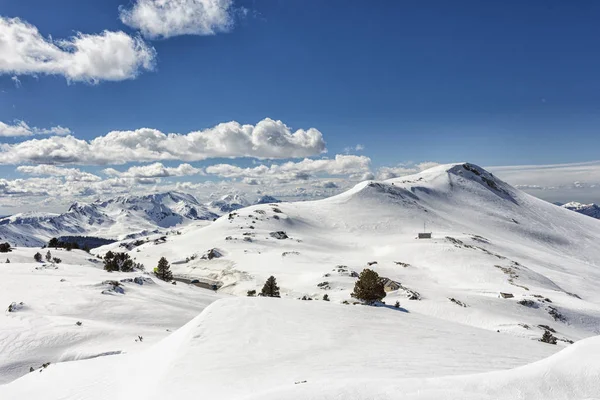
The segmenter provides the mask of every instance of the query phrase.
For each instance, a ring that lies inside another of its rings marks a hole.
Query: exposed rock
[[[13,302],[8,306],[7,311],[10,312],[15,312],[20,310],[24,308],[25,306],[24,302],[18,302],[20,303],[14,302]]]
[[[223,257],[223,255],[220,251],[215,248],[213,248],[206,252],[200,259],[211,260],[215,258],[219,258]]]
[[[270,232],[270,234],[269,235],[274,238],[280,240],[287,239],[289,238],[285,231],[277,231],[275,232]]]
[[[468,306],[464,303],[454,298],[449,298],[450,301],[462,307],[466,307]]]

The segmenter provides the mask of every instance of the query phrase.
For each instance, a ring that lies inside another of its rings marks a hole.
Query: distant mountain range
[[[17,246],[38,246],[46,243],[52,237],[85,235],[113,239],[119,239],[137,232],[147,232],[179,226],[197,220],[212,220],[225,213],[250,205],[246,199],[239,195],[227,195],[203,205],[193,195],[172,191],[142,196],[121,196],[106,200],[100,200],[90,203],[73,203],[67,212],[61,214],[32,212],[15,214],[7,217],[0,218],[0,241],[5,241]],[[275,202],[277,200],[267,195],[257,201]]]
[[[583,214],[600,220],[600,207],[594,203],[588,204],[584,204],[577,202],[570,202],[565,204],[561,205],[561,207]]]

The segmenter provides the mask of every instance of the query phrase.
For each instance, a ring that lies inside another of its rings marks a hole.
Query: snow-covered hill
[[[24,214],[17,214],[0,220],[0,241],[5,241],[18,246],[38,246],[47,242],[49,238],[70,235],[83,235],[117,239],[129,234],[144,231],[154,231],[158,229],[174,227],[196,220],[212,220],[218,216],[196,200],[192,195],[176,192],[161,193],[143,196],[122,196],[105,201],[99,200],[89,204],[74,203],[66,213],[60,214],[28,213]]]
[[[148,274],[139,271],[130,273],[110,273],[103,270],[101,261],[81,250],[50,249],[52,256],[63,260],[58,264],[33,261],[33,254],[38,251],[45,255],[47,250],[22,247],[0,255],[0,305],[4,311],[0,315],[0,384],[8,382],[28,373],[30,367],[37,368],[43,364],[87,359],[139,351],[157,342],[189,321],[213,301],[224,296],[188,285],[174,285],[163,282]],[[8,312],[8,306],[16,303],[16,311]],[[14,397],[3,397],[0,393],[0,399],[10,399]],[[141,343],[138,336],[144,338]]]
[[[584,204],[577,202],[568,202],[570,203],[563,204],[562,207],[594,218],[600,219],[600,207],[594,203],[588,204]]]
[[[369,265],[381,275],[402,285],[400,289],[389,292],[386,303],[400,302],[421,313],[486,329],[534,339],[539,338],[549,325],[561,340],[576,340],[600,333],[600,226],[597,221],[525,194],[478,167],[470,164],[453,164],[437,167],[416,175],[381,182],[367,181],[340,195],[319,201],[257,205],[235,211],[202,228],[191,228],[159,245],[151,240],[131,250],[133,255],[146,264],[155,263],[162,255],[172,262],[175,274],[208,278],[223,283],[219,291],[244,296],[248,290],[259,290],[271,274],[279,280],[284,297],[299,298],[304,296],[319,299],[326,293],[334,302],[353,301],[350,296],[357,274]],[[215,247],[224,257],[202,260],[202,254]],[[425,224],[433,233],[433,239],[415,239]],[[94,250],[99,253],[118,247],[116,243]]]

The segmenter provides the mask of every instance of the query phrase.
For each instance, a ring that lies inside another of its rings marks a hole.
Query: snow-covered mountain
[[[0,398],[91,399],[192,399],[202,395],[222,399],[447,399],[547,399],[595,398],[600,392],[600,365],[596,355],[600,348],[600,224],[595,220],[528,195],[474,164],[460,163],[435,167],[419,174],[382,181],[366,181],[337,196],[317,201],[255,205],[229,212],[206,226],[187,225],[179,235],[170,235],[161,240],[141,240],[132,248],[116,242],[91,251],[100,256],[110,250],[126,251],[150,270],[162,256],[166,257],[176,278],[204,278],[219,282],[218,299],[201,297],[213,292],[181,283],[137,286],[130,282],[133,273],[107,273],[94,268],[87,259],[53,269],[31,263],[33,249],[15,249],[9,266],[0,268],[0,301],[24,301],[23,309],[5,316],[9,328],[0,331],[0,370],[20,379],[0,387]],[[358,274],[367,267],[386,279],[386,307],[357,306],[351,295]],[[148,317],[149,309],[174,320],[182,306],[189,316],[193,307],[199,311],[212,301],[195,319],[168,336]],[[277,277],[282,299],[246,298],[248,291],[259,290],[270,275]],[[103,279],[122,280],[123,294],[103,295],[98,288]],[[557,339],[556,345],[539,342],[545,332]],[[27,365],[39,367],[41,361],[53,363],[28,374]],[[424,226],[432,235],[431,239],[417,239]],[[134,342],[133,334],[144,336],[144,344]],[[201,257],[213,248],[217,257]],[[60,295],[61,302],[46,301]]]
[[[388,304],[398,300],[404,304],[407,298],[422,298],[410,302],[411,309],[433,316],[492,330],[533,338],[541,336],[539,325],[552,326],[564,340],[577,340],[600,332],[600,293],[595,289],[600,283],[600,226],[595,220],[543,201],[514,188],[481,168],[467,163],[439,166],[416,175],[381,181],[364,181],[345,193],[323,200],[303,202],[255,205],[224,216],[208,226],[188,230],[181,235],[168,237],[166,243],[156,246],[149,242],[131,251],[144,264],[154,264],[162,255],[174,263],[173,270],[178,274],[208,278],[222,282],[221,292],[244,296],[248,290],[259,290],[270,275],[275,275],[285,296],[292,298],[310,297],[321,298],[326,292],[332,301],[353,301],[350,295],[358,273],[368,266],[402,287],[389,293]],[[223,257],[210,260],[197,257],[212,248],[217,248]],[[432,233],[432,239],[415,239],[425,225]],[[96,249],[100,254],[114,248],[118,243]],[[499,297],[504,292],[508,298]]]
[[[192,195],[176,192],[168,192],[143,196],[121,196],[108,200],[100,200],[87,204],[75,203],[71,205],[67,212],[62,214],[32,213],[16,214],[0,220],[0,240],[19,246],[36,246],[47,242],[49,238],[70,235],[84,235],[115,239],[140,231],[152,231],[158,228],[171,228],[195,220],[212,220],[218,216],[196,200]]]
[[[282,201],[272,196],[267,195],[263,195],[257,200],[255,204],[264,204],[275,203],[279,203]]]
[[[217,200],[213,200],[206,205],[215,212],[221,215],[241,208],[246,207],[251,204],[241,195],[239,194],[230,194],[223,196]]]
[[[594,203],[588,204],[584,204],[577,202],[568,202],[570,203],[563,204],[562,207],[594,218],[600,219],[600,207]]]

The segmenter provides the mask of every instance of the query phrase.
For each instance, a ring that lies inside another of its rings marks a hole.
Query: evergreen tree
[[[265,283],[261,291],[261,296],[270,297],[280,297],[279,287],[277,285],[276,279],[274,276],[270,276]]]
[[[168,282],[174,279],[170,270],[170,266],[166,258],[162,256],[158,263],[155,274],[160,279],[167,282]]]
[[[58,248],[59,242],[57,238],[53,238],[49,241],[48,246],[49,247],[54,247],[55,249]]]
[[[114,253],[110,251],[105,254],[104,260],[104,270],[111,272],[116,271],[127,272],[131,272],[134,266],[134,262],[127,253]]]
[[[52,257],[51,252],[48,250],[45,256],[45,259],[49,262],[51,261]]]
[[[40,262],[42,261],[42,256],[38,251],[34,256],[35,261]]]
[[[330,301],[328,294],[324,294],[323,299],[325,301]]]
[[[114,253],[111,251],[109,251],[105,254],[104,259],[104,269],[109,272],[118,271],[118,267],[114,259],[115,257]]]
[[[7,242],[3,243],[0,243],[0,253],[4,253],[9,252],[11,251],[11,247],[9,243]]]
[[[10,263],[10,261],[7,257],[6,262],[6,263]]]
[[[364,269],[361,273],[358,280],[355,285],[354,292],[350,295],[368,304],[372,304],[377,301],[381,301],[386,295],[383,283],[378,275],[375,271],[368,269]]]

